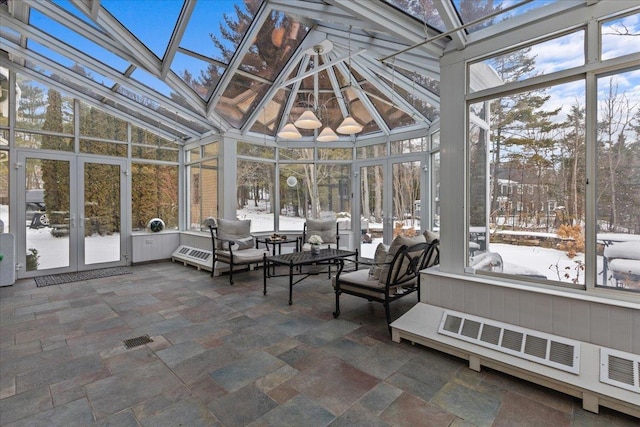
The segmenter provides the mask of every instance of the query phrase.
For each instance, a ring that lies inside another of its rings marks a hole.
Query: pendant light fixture
[[[323,121],[328,120],[328,114],[326,104],[333,99],[344,99],[337,97],[332,97],[325,101],[322,105],[318,105],[318,74],[313,74],[314,80],[314,90],[306,104],[308,109],[303,112],[298,119],[293,122],[289,122],[277,133],[278,137],[285,139],[300,139],[302,136],[298,129],[315,130],[323,127]],[[350,135],[360,132],[363,128],[348,112],[347,106],[347,116],[335,131],[327,124],[317,136],[316,140],[320,142],[331,142],[340,139],[336,132],[343,134]],[[315,63],[316,68],[319,61],[320,54],[326,53],[325,47],[325,43],[313,46],[313,52],[316,56]],[[349,87],[351,87],[351,26],[349,29],[349,56],[348,60],[349,78]],[[314,99],[313,105],[310,100],[312,94]],[[329,42],[329,51],[331,46]]]
[[[360,132],[363,128],[348,112],[348,116],[344,119],[337,129],[336,129],[338,133],[351,135]],[[351,55],[351,32],[352,28],[350,25],[349,29],[348,48],[348,77],[349,79],[348,88],[352,88],[352,84]],[[345,100],[345,104],[348,104],[347,100]]]

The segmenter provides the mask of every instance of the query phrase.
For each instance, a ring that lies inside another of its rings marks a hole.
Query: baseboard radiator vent
[[[184,263],[184,265],[191,265],[197,267],[199,270],[204,269],[210,271],[212,270],[213,255],[212,251],[195,248],[184,245],[180,245],[172,254],[172,261],[180,261]]]
[[[600,381],[604,383],[635,392],[640,394],[640,355],[623,352],[608,348],[600,348]]]
[[[463,313],[445,310],[439,326],[438,333],[485,347],[514,356],[558,369],[578,375],[580,370],[580,342],[553,335]]]

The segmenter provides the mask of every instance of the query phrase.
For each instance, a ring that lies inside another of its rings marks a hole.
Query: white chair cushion
[[[254,247],[254,240],[250,233],[251,220],[236,220],[218,219],[217,235],[218,239],[231,240],[236,242],[238,249],[242,250]],[[225,244],[222,240],[218,240],[218,249],[224,249]]]
[[[234,264],[248,264],[258,262],[262,262],[265,254],[268,256],[272,254],[266,249],[261,249],[252,248],[248,249],[233,251],[233,258]],[[222,261],[230,259],[231,253],[226,250],[217,250],[216,253],[217,257]]]
[[[332,219],[322,220],[306,219],[306,237],[307,241],[313,235],[318,235],[322,239],[323,243],[336,243],[336,229],[337,219]]]

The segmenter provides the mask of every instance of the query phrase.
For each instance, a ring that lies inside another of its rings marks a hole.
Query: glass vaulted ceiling
[[[335,129],[348,113],[364,126],[357,136],[340,136],[351,141],[429,127],[439,115],[439,57],[450,42],[462,48],[470,37],[476,37],[491,26],[522,19],[536,10],[553,7],[554,0],[379,0],[338,2],[321,0],[49,0],[30,1],[0,0],[0,43],[2,66],[43,80],[97,106],[106,105],[137,125],[156,130],[173,140],[187,141],[226,132],[279,139],[275,136],[287,122],[295,120],[306,108],[316,108],[323,123]],[[302,140],[312,141],[318,131],[302,130]]]

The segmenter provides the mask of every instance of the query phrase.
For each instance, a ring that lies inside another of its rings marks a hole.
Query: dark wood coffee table
[[[307,277],[321,273],[319,270],[311,272],[307,271],[303,271],[301,267],[315,265],[327,265],[329,270],[329,276],[331,269],[331,265],[337,265],[339,260],[352,257],[357,266],[358,250],[353,251],[338,249],[321,249],[319,254],[313,255],[311,251],[297,252],[279,255],[274,255],[270,256],[264,255],[263,277],[264,295],[267,293],[267,278],[285,276],[281,275],[272,274],[270,267],[273,267],[275,272],[275,266],[288,266],[289,270],[288,274],[289,278],[289,305],[292,305],[292,294],[293,286]],[[301,277],[294,281],[294,276],[301,276]]]

